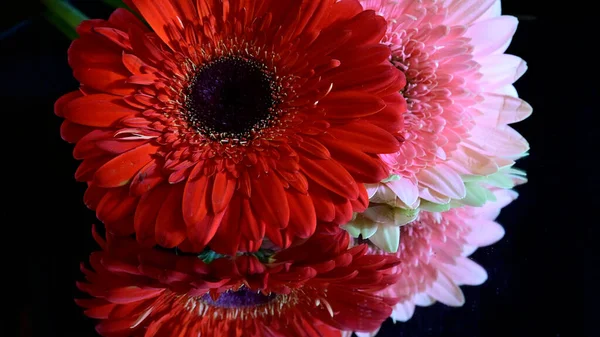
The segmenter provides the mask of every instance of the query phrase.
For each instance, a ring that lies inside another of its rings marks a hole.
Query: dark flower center
[[[209,294],[202,295],[202,301],[214,307],[226,308],[230,308],[253,307],[268,303],[275,299],[277,295],[272,293],[268,296],[258,292],[252,291],[245,287],[243,287],[236,291],[229,291],[222,293],[216,301],[211,298]]]
[[[272,75],[263,64],[254,60],[240,57],[229,56],[217,59],[206,64],[201,67],[190,85],[186,103],[188,121],[202,134],[215,138],[247,138],[254,132],[269,125],[270,121],[276,116],[277,94],[277,86]]]

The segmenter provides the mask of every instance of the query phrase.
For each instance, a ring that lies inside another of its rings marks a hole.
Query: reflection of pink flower
[[[533,109],[519,98],[513,84],[527,69],[525,62],[518,57],[504,54],[517,27],[517,19],[510,16],[500,16],[500,0],[422,0],[362,0],[363,7],[377,11],[389,21],[388,30],[383,42],[392,48],[392,62],[406,74],[407,86],[402,92],[408,103],[408,110],[404,115],[403,143],[398,153],[382,156],[400,178],[396,183],[402,186],[402,196],[410,209],[418,206],[418,200],[426,200],[438,204],[447,204],[453,199],[464,199],[470,192],[465,176],[489,176],[513,165],[515,160],[525,155],[529,148],[526,140],[508,125],[528,117]]]
[[[480,285],[488,278],[484,269],[467,257],[479,247],[490,245],[501,239],[505,233],[503,229],[495,220],[501,209],[515,199],[517,194],[510,190],[497,189],[493,192],[497,201],[487,203],[482,207],[472,207],[466,206],[441,213],[421,212],[417,220],[406,226],[401,227],[401,238],[400,247],[396,255],[402,262],[398,267],[400,275],[399,281],[384,291],[385,296],[398,297],[401,301],[395,307],[391,317],[396,321],[406,321],[412,317],[415,305],[426,306],[438,301],[451,306],[461,306],[464,302],[464,297],[459,285]]]

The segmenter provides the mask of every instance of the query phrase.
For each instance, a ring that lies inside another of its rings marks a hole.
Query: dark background
[[[563,16],[545,13],[546,2],[519,0],[503,0],[503,13],[520,17],[520,25],[508,52],[522,57],[529,63],[529,70],[516,84],[519,94],[535,108],[533,116],[515,126],[530,142],[531,154],[517,165],[528,172],[530,183],[518,188],[520,198],[504,210],[499,220],[505,227],[507,236],[496,245],[478,250],[472,257],[489,272],[489,280],[481,287],[462,287],[467,299],[464,307],[456,309],[437,304],[428,308],[418,308],[411,321],[394,325],[388,321],[379,336],[460,337],[599,336],[592,331],[591,271],[585,272],[584,263],[591,264],[594,256],[591,245],[593,225],[597,223],[593,208],[584,207],[585,201],[598,182],[589,177],[598,169],[593,142],[598,131],[592,122],[593,111],[592,95],[600,93],[592,81],[581,82],[576,77],[597,71],[594,65],[585,65],[585,55],[596,53],[592,49],[580,52],[572,36],[597,36],[565,21]],[[4,220],[2,233],[7,251],[2,275],[13,284],[3,289],[10,298],[15,295],[17,300],[10,308],[17,328],[14,335],[22,337],[96,336],[93,321],[85,317],[72,299],[80,295],[73,283],[82,279],[78,267],[96,247],[90,235],[90,225],[96,221],[94,213],[85,208],[82,199],[85,185],[76,183],[73,176],[78,163],[71,156],[72,146],[62,141],[59,135],[60,119],[53,114],[53,103],[62,94],[78,88],[67,63],[66,52],[70,42],[39,15],[41,7],[36,1],[11,1],[12,10],[4,10],[0,21],[1,133]],[[106,18],[111,10],[97,1],[73,1],[87,16]],[[584,305],[589,307],[585,315],[589,330],[584,332]],[[584,250],[584,235],[590,240]],[[588,212],[580,221],[575,217]]]

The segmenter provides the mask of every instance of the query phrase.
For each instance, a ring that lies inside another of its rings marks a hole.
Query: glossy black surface
[[[581,213],[595,211],[583,206],[587,192],[570,189],[591,189],[598,184],[586,175],[597,169],[592,133],[598,133],[591,116],[597,109],[590,99],[593,92],[598,93],[592,83],[574,79],[594,67],[584,65],[585,60],[574,57],[577,43],[563,37],[566,24],[559,15],[555,18],[541,10],[550,6],[545,2],[513,0],[504,2],[504,13],[520,16],[521,22],[509,52],[523,57],[529,63],[530,69],[516,85],[520,95],[534,107],[534,116],[515,126],[531,143],[531,154],[517,165],[528,172],[530,183],[518,188],[520,198],[504,210],[499,220],[505,227],[507,236],[496,245],[477,251],[472,258],[487,269],[490,279],[481,287],[463,287],[467,303],[461,308],[449,308],[439,304],[417,310],[412,320],[404,324],[386,323],[380,336],[415,337],[490,337],[584,336],[583,299],[591,306],[590,293],[583,294],[584,285],[591,289],[592,276],[588,274],[584,283],[584,261],[591,263],[593,256],[591,244],[584,250],[583,233],[592,238],[592,226],[598,218],[590,214],[587,221],[576,220]],[[71,156],[72,146],[62,141],[59,135],[60,119],[53,114],[53,103],[60,95],[77,87],[67,63],[66,52],[70,42],[35,14],[37,3],[16,3],[17,7],[5,12],[1,24],[0,56],[2,167],[4,185],[2,235],[7,252],[2,257],[9,265],[4,265],[3,275],[11,284],[2,290],[17,301],[7,309],[19,315],[16,334],[1,335],[28,337],[96,336],[94,325],[73,302],[73,298],[81,295],[75,287],[75,280],[83,280],[78,265],[97,247],[90,236],[91,223],[98,223],[93,213],[83,205],[82,196],[86,186],[75,182],[73,176],[78,164]],[[95,1],[78,1],[84,11],[91,17],[106,17],[110,10]]]

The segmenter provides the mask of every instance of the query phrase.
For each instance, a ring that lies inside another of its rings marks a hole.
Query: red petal
[[[118,67],[104,68],[81,67],[75,68],[72,75],[82,84],[99,91],[117,95],[124,96],[135,93],[136,87],[135,85],[127,83],[128,75],[125,71],[122,66]]]
[[[73,91],[62,96],[55,102],[54,107],[54,112],[57,116],[62,117],[64,117],[64,109],[67,104],[75,99],[83,96],[83,94],[79,91]]]
[[[282,248],[284,247],[284,243],[281,231],[278,227],[269,226],[268,223],[265,227],[265,232],[266,236],[271,242],[277,246]]]
[[[340,92],[332,92],[319,102],[318,106],[325,110],[326,118],[333,119],[353,119],[368,116],[376,113],[382,110],[386,105],[382,99],[374,95],[359,91],[342,91]]]
[[[265,225],[257,220],[251,208],[250,202],[248,198],[241,198],[241,214],[240,223],[241,233],[246,240],[252,241],[256,241],[260,240],[264,237],[265,233]]]
[[[151,161],[138,171],[138,172],[133,178],[130,185],[130,194],[140,196],[154,188],[164,181],[164,178],[156,162],[155,161]]]
[[[242,197],[236,195],[230,202],[219,227],[214,237],[210,242],[210,248],[218,253],[230,255],[235,255],[238,250],[238,247],[240,239],[240,221],[242,210]]]
[[[101,130],[94,130],[86,135],[77,142],[73,151],[73,155],[75,159],[84,159],[90,157],[98,156],[104,154],[103,151],[99,151],[96,146],[97,141],[102,139],[111,138],[113,134],[113,131]]]
[[[250,200],[254,213],[259,220],[264,222],[266,227],[272,226],[277,229],[287,227],[290,216],[287,198],[282,184],[279,178],[274,172],[262,175],[258,178],[252,179],[252,195]]]
[[[141,197],[136,209],[134,219],[134,226],[136,234],[136,239],[141,243],[145,243],[149,241],[154,242],[155,238],[155,229],[156,219],[162,206],[169,194],[170,186],[166,184],[157,187]]]
[[[218,213],[222,211],[226,208],[230,201],[232,197],[235,190],[236,185],[236,181],[234,177],[230,176],[226,171],[221,171],[216,174],[213,182],[212,201],[212,206],[213,212]]]
[[[75,143],[79,141],[86,135],[93,131],[94,129],[87,126],[80,125],[72,122],[68,120],[64,120],[61,125],[60,132],[61,138],[67,142],[71,143]]]
[[[108,22],[114,27],[126,32],[132,27],[130,26],[135,26],[140,29],[150,32],[147,26],[137,18],[134,14],[127,10],[123,8],[117,8],[110,16]],[[135,10],[132,6],[128,6],[131,8]],[[128,2],[127,0],[124,2]]]
[[[313,160],[307,157],[302,157],[300,164],[303,172],[310,178],[323,187],[341,196],[351,199],[356,199],[359,193],[357,185],[353,177],[349,174],[347,170],[337,162],[333,160]],[[309,186],[309,192],[311,187]]]
[[[64,111],[64,117],[69,120],[78,124],[99,127],[106,127],[113,126],[121,119],[138,113],[139,111],[134,109],[127,105],[117,96],[105,94],[91,94],[73,100],[66,104]]]
[[[181,209],[184,184],[178,184],[171,187],[168,195],[161,207],[156,219],[155,233],[156,237],[156,242],[160,245],[167,248],[173,248],[182,242],[186,237],[186,228]]]
[[[363,9],[360,2],[352,0],[344,0],[335,2],[332,9],[329,11],[329,15],[326,20],[322,21],[322,27],[331,25],[342,20],[346,20],[353,17],[359,13],[363,11]]]
[[[128,184],[137,172],[147,164],[153,160],[152,155],[156,153],[158,146],[151,143],[148,143],[143,145],[116,157],[101,167],[95,175],[95,183],[102,187],[116,187]]]
[[[339,225],[345,224],[350,221],[353,215],[353,209],[352,204],[350,200],[335,200],[336,198],[334,197],[335,218],[332,222],[336,224],[341,224]]]
[[[378,94],[392,85],[394,81],[398,81],[399,73],[398,75],[399,70],[394,67],[387,61],[387,64],[373,65],[370,60],[367,66],[357,68],[357,67],[350,68],[346,66],[342,72],[334,73],[328,77],[323,79],[323,81],[328,81],[331,77],[331,81],[337,84],[336,90],[341,91],[349,90],[350,91],[354,90],[368,92],[374,94]],[[399,89],[402,89],[403,85],[400,85]]]
[[[312,155],[320,159],[330,159],[330,154],[327,148],[317,140],[311,137],[304,137],[302,142],[299,143],[298,147],[303,150],[307,153]]]
[[[341,142],[343,142],[347,147],[351,147],[361,151],[378,154],[393,153],[399,150],[399,143],[395,137],[388,131],[372,124],[364,122],[353,122],[342,126],[328,129],[328,133]]]
[[[84,182],[92,181],[97,170],[112,158],[111,156],[97,156],[99,157],[94,157],[83,160],[77,169],[75,174],[75,178],[77,181]]]
[[[221,224],[225,212],[222,212],[215,215],[210,214],[207,216],[200,222],[191,226],[188,223],[187,230],[188,237],[194,248],[194,251],[199,251],[203,249],[209,242],[214,236],[216,232]]]
[[[93,185],[88,185],[88,187],[85,192],[84,195],[84,204],[89,208],[93,210],[96,210],[98,205],[100,201],[107,191],[107,189],[101,188],[97,186]]]
[[[403,115],[407,110],[406,100],[398,93],[384,97],[384,99],[387,105],[383,110],[374,115],[368,116],[365,120],[385,130],[395,133],[401,131],[403,128]]]
[[[183,216],[188,227],[195,226],[203,220],[211,209],[209,204],[212,193],[212,179],[202,174],[203,168],[203,164],[197,164],[194,168],[190,175],[190,177],[185,185],[182,204]]]
[[[312,181],[310,182],[311,188],[310,196],[311,195],[317,218],[322,221],[327,222],[333,221],[335,217],[335,209],[330,195],[328,191],[322,188],[316,182]]]
[[[96,142],[96,147],[104,152],[109,153],[115,155],[121,154],[128,151],[141,146],[149,141],[148,139],[135,140],[129,139],[125,139],[111,138],[109,139],[101,139]]]
[[[347,46],[354,46],[362,44],[372,44],[379,43],[386,33],[387,22],[383,17],[378,15],[373,10],[366,10],[368,11],[363,11],[344,23],[345,24],[337,29],[352,29],[352,39],[347,44]]]
[[[196,11],[193,3],[189,0],[181,0],[176,2],[169,0],[132,0],[133,3],[140,13],[165,44],[170,44],[171,38],[167,32],[167,28],[173,27],[181,33],[183,29],[182,22],[193,21],[195,16]],[[179,38],[183,39],[182,34]]]
[[[129,195],[127,187],[123,187],[119,188],[109,189],[99,203],[96,211],[98,219],[105,223],[109,223],[118,221],[127,216],[132,215],[137,204],[138,199]],[[119,233],[119,228],[115,230]]]
[[[161,294],[164,289],[146,288],[141,288],[133,286],[128,287],[116,288],[107,291],[106,295],[106,299],[112,303],[121,304],[126,304],[146,299],[153,298]]]
[[[373,154],[369,155],[353,147],[346,143],[337,140],[323,139],[322,141],[327,145],[331,152],[334,159],[345,167],[348,172],[358,181],[362,183],[377,183],[389,176],[389,170],[387,166],[378,156]]]
[[[351,204],[354,212],[362,212],[366,210],[369,204],[369,200],[368,193],[364,185],[360,184],[359,186],[360,192],[359,198],[356,200],[351,200]]]
[[[290,221],[288,230],[293,232],[295,235],[301,238],[308,238],[315,232],[316,226],[316,214],[312,199],[309,195],[293,192],[287,192],[287,198],[290,210]]]
[[[85,310],[84,314],[89,317],[91,318],[98,319],[108,319],[110,314],[116,306],[115,304],[110,303],[108,304],[101,305],[99,306],[95,306],[87,310]]]

